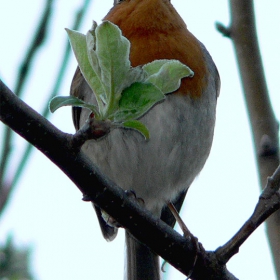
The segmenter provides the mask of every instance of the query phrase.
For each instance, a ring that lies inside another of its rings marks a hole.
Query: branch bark
[[[224,35],[231,38],[234,46],[245,99],[250,120],[256,158],[257,162],[260,184],[262,189],[265,187],[267,178],[272,174],[279,164],[279,154],[278,123],[275,117],[270,101],[259,48],[255,23],[254,8],[253,1],[249,0],[245,1],[241,0],[230,0],[231,25],[227,28],[218,23],[217,27]],[[267,221],[267,231],[276,271],[276,275],[280,276],[280,211],[276,211]]]
[[[60,131],[21,100],[8,89],[0,79],[0,95],[1,99],[0,108],[0,120],[28,141],[44,154],[66,174],[82,192],[84,196],[88,198],[104,210],[115,219],[134,236],[153,250],[181,272],[187,276],[193,269],[192,280],[207,280],[211,279],[230,280],[236,279],[226,268],[225,264],[219,263],[214,252],[206,252],[201,244],[198,251],[190,238],[186,238],[180,235],[159,219],[155,219],[149,212],[129,198],[124,191],[102,175],[99,171],[81,152],[73,135],[67,134]],[[196,256],[197,258],[195,268],[192,267]]]
[[[67,175],[76,185],[87,199],[91,200],[115,219],[134,236],[153,250],[180,271],[186,275],[192,271],[191,276],[193,280],[207,280],[211,279],[228,280],[237,279],[226,268],[227,261],[236,253],[241,245],[263,220],[280,207],[280,197],[279,193],[280,179],[279,169],[269,182],[271,187],[266,190],[262,197],[267,202],[269,197],[273,197],[272,203],[265,203],[262,212],[258,211],[257,216],[254,214],[245,225],[255,223],[255,227],[249,229],[242,234],[238,234],[227,244],[238,244],[233,246],[224,245],[215,251],[206,251],[199,242],[197,247],[193,242],[195,236],[183,237],[159,219],[155,219],[149,212],[129,198],[124,191],[102,175],[99,171],[80,151],[81,139],[89,133],[83,131],[74,136],[62,132],[53,126],[48,121],[19,99],[0,81],[0,94],[1,98],[0,109],[0,120],[9,126],[43,153]],[[195,266],[193,267],[194,260],[196,260]]]

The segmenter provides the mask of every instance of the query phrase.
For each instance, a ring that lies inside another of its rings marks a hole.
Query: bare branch
[[[249,0],[245,1],[241,0],[230,0],[231,24],[228,28],[218,26],[220,31],[228,30],[234,45],[245,98],[249,115],[253,135],[255,152],[259,173],[259,180],[262,188],[266,186],[267,177],[272,174],[279,164],[279,153],[278,124],[271,106],[262,63],[256,32],[253,1]],[[280,211],[278,211],[267,220],[268,234],[270,244],[274,259],[277,272],[276,274],[280,276]]]
[[[6,127],[4,135],[3,148],[0,171],[0,194],[1,198],[0,211],[0,215],[2,214],[11,194],[23,172],[32,150],[33,146],[27,143],[25,149],[17,167],[13,167],[14,173],[8,185],[5,181],[6,168],[8,167],[8,160],[10,155],[11,147],[12,132],[10,128]],[[16,92],[19,96],[27,77],[27,73],[30,68],[37,49],[43,44],[47,35],[47,27],[51,16],[53,0],[46,0],[46,6],[30,47],[20,67],[18,78],[17,79]],[[69,42],[67,41],[65,47],[64,55],[61,62],[61,66],[59,68],[57,78],[51,91],[49,99],[55,96],[58,92],[63,80],[66,71],[70,56],[71,50]],[[81,24],[91,0],[84,0],[84,2],[77,11],[74,20],[72,28],[74,30],[78,30]],[[43,110],[42,115],[46,118],[49,114],[48,103]]]
[[[46,5],[36,31],[33,37],[33,39],[25,56],[19,68],[16,86],[15,87],[15,92],[18,96],[22,95],[22,90],[24,86],[28,76],[29,71],[36,54],[38,50],[42,45],[46,38],[47,34],[47,29],[51,16],[53,0],[46,0]],[[8,126],[4,130],[3,144],[2,151],[2,157],[0,160],[0,193],[2,197],[2,204],[0,210],[0,214],[1,214],[8,200],[10,192],[12,191],[13,183],[9,184],[9,190],[7,189],[7,185],[4,181],[5,179],[5,175],[9,160],[10,156],[11,148],[12,135],[12,131]],[[7,200],[3,201],[4,196]],[[2,190],[4,191],[2,195]],[[3,188],[5,187],[5,191]]]
[[[63,79],[65,75],[66,71],[68,65],[71,52],[70,53],[71,48],[69,43],[68,40],[66,40],[64,55],[61,61],[56,80],[54,83],[52,90],[50,91],[49,100],[53,97],[57,95],[60,89]],[[17,182],[20,177],[28,159],[32,149],[32,144],[31,146],[28,142],[23,153],[22,158],[19,162],[19,164],[16,169],[16,173],[11,183],[11,187],[14,187],[17,183]],[[72,29],[75,30],[79,30],[80,27],[84,16],[91,1],[92,0],[84,0],[84,2],[81,7],[77,10],[75,18],[73,24]],[[42,114],[46,119],[49,115],[49,108],[47,103],[45,107],[42,112]]]
[[[73,136],[69,134],[63,133],[52,125],[44,118],[19,99],[0,81],[0,93],[1,97],[0,112],[0,117],[1,121],[8,125],[16,132],[23,137],[48,157],[54,163],[72,180],[85,196],[103,209],[139,240],[144,243],[176,268],[186,275],[193,270],[192,275],[192,279],[197,280],[207,280],[211,279],[230,280],[236,279],[226,268],[226,266],[218,261],[214,252],[206,252],[200,243],[198,252],[191,238],[185,238],[176,232],[159,219],[155,219],[147,210],[126,195],[124,191],[102,175],[99,171],[80,151],[80,149],[73,145]],[[193,269],[193,264],[197,256],[196,266]]]
[[[17,81],[15,89],[15,93],[19,96],[23,95],[22,94],[22,90],[26,81],[34,59],[36,54],[39,49],[43,44],[46,39],[48,33],[47,30],[50,20],[52,12],[52,8],[53,2],[55,0],[46,0],[46,5],[43,12],[42,16],[33,37],[32,41],[26,54],[24,57],[22,62],[19,68]]]
[[[280,165],[278,167],[272,176],[268,178],[266,187],[260,197],[256,207],[253,214],[231,240],[221,247],[216,250],[217,257],[221,263],[227,263],[230,258],[235,254],[238,253],[240,247],[247,239],[257,228],[261,224],[273,213],[279,209],[280,209]]]

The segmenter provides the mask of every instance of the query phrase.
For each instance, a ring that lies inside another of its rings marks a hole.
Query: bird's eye
[[[114,0],[114,5],[121,4],[119,3],[124,2],[124,0]]]

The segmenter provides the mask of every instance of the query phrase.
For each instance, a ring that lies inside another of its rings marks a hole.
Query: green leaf
[[[90,50],[95,50],[96,48],[96,37],[95,33],[97,26],[97,24],[94,20],[91,28],[87,33],[86,36],[87,49]],[[93,66],[94,68],[94,65]]]
[[[149,132],[147,128],[144,124],[139,121],[135,120],[129,120],[131,121],[127,121],[122,124],[123,126],[123,127],[132,129],[136,130],[141,133],[144,137],[145,139],[149,139],[150,135],[149,136]]]
[[[146,81],[151,83],[155,85],[165,94],[172,92],[178,89],[181,83],[181,79],[185,77],[193,76],[193,71],[188,67],[177,60],[157,60],[143,66],[143,69],[148,73],[148,77]]]
[[[129,71],[131,66],[129,58],[130,43],[121,33],[120,29],[115,25],[110,22],[106,21],[99,25],[96,29],[96,55],[97,55],[101,72],[101,76],[102,82],[106,90],[108,101],[110,103],[109,107],[117,105],[124,87],[124,84],[127,84],[127,75]]]
[[[129,87],[124,90],[122,94],[121,98],[119,102],[119,109],[113,116],[114,121],[121,122],[129,120],[136,119],[143,115],[157,103],[165,99],[164,94],[154,85],[150,83],[146,83],[136,82]]]
[[[86,41],[88,58],[92,68],[98,79],[98,83],[96,82],[95,84],[97,88],[94,92],[95,93],[99,108],[103,113],[104,107],[107,104],[106,93],[104,86],[102,83],[101,74],[101,70],[99,64],[99,60],[97,55],[95,51],[96,47],[96,35],[95,35],[97,24],[94,20],[93,24],[91,29],[87,32],[86,37]],[[98,89],[100,85],[102,85],[102,89],[101,86],[99,91]]]
[[[143,70],[143,68],[142,66],[138,66],[136,67],[131,67],[128,73],[127,74],[127,78],[124,82],[123,84],[123,88],[125,89],[133,84],[133,83],[138,82],[144,82],[147,80],[148,76],[147,72]]]
[[[81,107],[86,108],[92,111],[95,115],[99,116],[98,115],[97,107],[94,105],[86,103],[84,101],[73,96],[57,96],[53,98],[52,98],[49,104],[49,108],[52,113],[56,111],[58,109],[64,106],[70,106]]]
[[[86,36],[85,35],[73,30],[66,29],[67,32],[69,37],[70,42],[78,63],[80,70],[88,84],[95,94],[97,98],[98,104],[100,106],[102,106],[102,104],[99,97],[104,95],[105,94],[105,90],[100,78],[100,73],[94,68],[92,66],[88,56]],[[96,58],[95,62],[98,68],[98,59]],[[99,109],[102,111],[102,108]]]
[[[96,116],[100,120],[110,119],[115,122],[116,127],[125,127],[134,129],[140,131],[147,139],[149,135],[148,129],[140,122],[136,120],[141,117],[157,103],[164,100],[166,94],[174,91],[179,88],[182,78],[192,76],[193,72],[186,66],[176,60],[160,60],[154,61],[143,66],[132,67],[129,59],[130,43],[122,34],[120,29],[111,22],[106,21],[98,26],[94,21],[92,28],[84,35],[78,32],[66,29],[80,69],[86,81],[92,90],[96,97],[98,107],[87,103],[74,97],[57,97],[50,101],[50,110],[53,112],[57,109],[63,106],[77,106],[87,108],[94,112]]]

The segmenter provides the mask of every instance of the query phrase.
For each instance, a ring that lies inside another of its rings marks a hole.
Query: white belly
[[[125,129],[115,129],[106,137],[98,141],[91,140],[86,142],[83,146],[83,152],[98,166],[100,170],[120,187],[126,190],[135,190],[137,197],[142,198],[145,202],[145,206],[156,214],[159,214],[164,204],[170,200],[174,199],[179,192],[188,188],[196,176],[201,170],[209,154],[212,142],[215,120],[216,94],[213,88],[211,93],[197,99],[192,99],[187,96],[174,95],[170,94],[164,102],[157,105],[148,112],[141,120],[148,128],[150,132],[150,139],[146,140],[136,131]],[[81,118],[82,124],[85,120],[87,114],[84,109]]]

